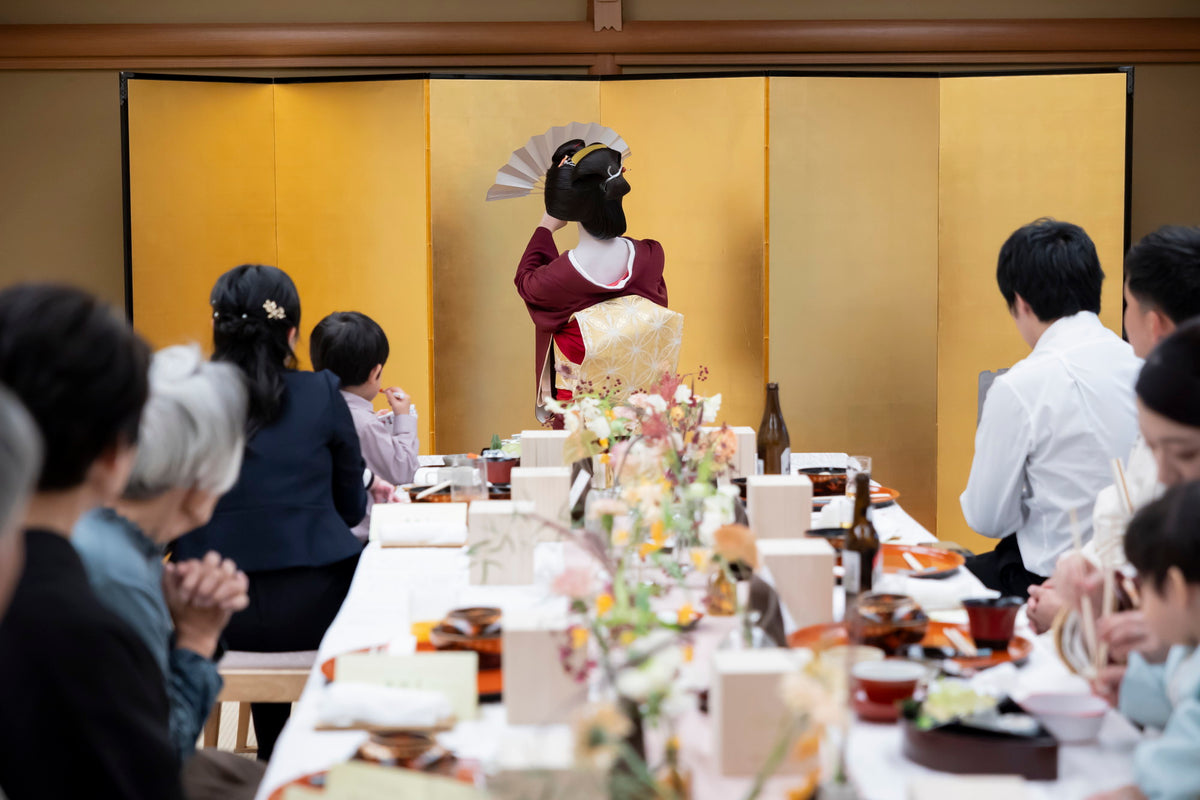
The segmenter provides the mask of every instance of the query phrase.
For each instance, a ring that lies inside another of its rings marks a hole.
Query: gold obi
[[[676,374],[682,339],[684,316],[640,296],[625,296],[598,303],[571,316],[579,325],[585,347],[585,356],[581,365],[567,360],[555,341],[553,348],[557,386],[573,393],[603,391],[608,395],[623,399],[636,390],[648,390],[667,374]]]

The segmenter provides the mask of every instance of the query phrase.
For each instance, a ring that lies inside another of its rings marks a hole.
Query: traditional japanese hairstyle
[[[1200,318],[1181,325],[1155,348],[1147,358],[1137,381],[1136,390],[1138,397],[1147,408],[1175,422],[1191,427],[1200,427]]]
[[[546,173],[544,193],[546,212],[559,220],[580,222],[588,233],[599,239],[611,239],[626,233],[626,221],[621,200],[631,189],[623,174],[620,152],[599,144],[586,145],[583,140],[573,139],[559,146]]]
[[[210,297],[213,314],[214,360],[232,363],[241,368],[247,379],[250,399],[247,433],[251,435],[260,428],[273,422],[279,414],[285,389],[284,372],[298,365],[289,340],[291,330],[300,324],[300,300],[294,283],[286,273],[274,266],[242,265],[226,272],[217,280]]]

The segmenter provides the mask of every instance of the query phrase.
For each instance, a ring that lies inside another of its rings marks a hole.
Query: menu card
[[[477,717],[478,701],[478,654],[474,652],[453,652],[447,651],[404,655],[352,653],[336,657],[335,672],[338,681],[366,683],[394,687],[420,689],[443,692],[449,700],[459,721]]]

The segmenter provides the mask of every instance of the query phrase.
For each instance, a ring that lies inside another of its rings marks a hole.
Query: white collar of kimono
[[[631,278],[634,261],[635,250],[632,241],[622,236],[620,240],[625,243],[628,249],[628,256],[625,276],[615,284],[606,284],[595,280],[587,273],[577,260],[574,250],[569,250],[567,254],[570,262],[579,274],[598,287],[612,290],[623,289]]]

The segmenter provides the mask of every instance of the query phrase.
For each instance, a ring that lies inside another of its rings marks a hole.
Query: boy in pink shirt
[[[329,370],[341,380],[341,393],[347,402],[360,442],[363,457],[369,470],[394,485],[410,483],[418,467],[418,449],[417,417],[412,413],[411,397],[399,387],[381,388],[381,373],[389,353],[388,340],[380,326],[367,316],[357,312],[334,312],[320,321],[311,335],[310,354],[314,370]],[[352,532],[365,542],[369,531],[371,502],[366,516]],[[372,400],[380,393],[385,395],[392,412],[375,412]]]

